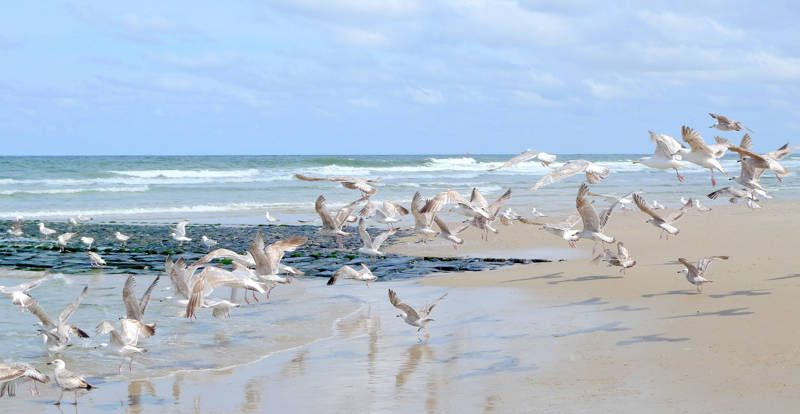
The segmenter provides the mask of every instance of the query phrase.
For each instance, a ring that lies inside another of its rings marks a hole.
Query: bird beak
[[[632,161],[632,164],[639,164],[639,161]]]

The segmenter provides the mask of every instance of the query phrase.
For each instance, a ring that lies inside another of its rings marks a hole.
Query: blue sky
[[[800,52],[799,7],[793,2],[696,1],[582,2],[567,0],[279,0],[271,1],[14,2],[4,5],[0,18],[0,131],[5,155],[112,154],[322,154],[369,153],[514,153],[529,147],[557,153],[651,152],[647,129],[678,137],[682,123],[695,127],[712,140],[710,112],[723,113],[752,127],[757,149],[767,151],[787,141],[800,142]],[[718,133],[736,141],[741,134]]]

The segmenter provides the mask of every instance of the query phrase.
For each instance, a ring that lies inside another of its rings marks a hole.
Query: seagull
[[[41,277],[37,279],[11,287],[0,286],[0,294],[12,299],[12,304],[20,307],[20,312],[24,312],[33,299],[27,294],[27,292],[36,288],[49,277],[49,272],[45,271]]]
[[[204,305],[204,298],[209,295],[216,289],[222,286],[227,286],[231,288],[241,288],[258,292],[262,294],[266,292],[261,283],[255,281],[247,277],[243,277],[238,274],[213,266],[207,266],[194,278],[194,282],[184,316],[188,318],[196,317],[196,310]]]
[[[657,145],[653,155],[649,157],[643,157],[636,161],[633,161],[633,164],[641,164],[651,168],[666,170],[667,169],[674,169],[679,182],[684,182],[685,178],[678,171],[679,168],[688,168],[681,161],[683,157],[679,154],[684,147],[676,139],[668,135],[656,133],[652,131],[648,131],[652,142]]]
[[[219,243],[216,240],[208,238],[205,234],[201,238],[202,244],[206,246],[207,250]]]
[[[488,171],[494,171],[513,166],[522,162],[537,158],[539,159],[542,165],[547,167],[558,158],[554,155],[530,149],[526,149],[525,151],[507,161],[499,167],[489,169]]]
[[[726,117],[722,115],[710,113],[709,114],[712,118],[716,120],[716,124],[710,126],[709,128],[715,128],[721,131],[739,131],[743,128],[747,129],[748,131],[753,132],[751,129],[745,126],[739,121],[733,120]]]
[[[179,242],[179,246],[182,246],[182,243],[190,241],[193,239],[186,237],[186,227],[189,223],[188,219],[178,223],[175,228],[175,231],[171,233],[173,239]]]
[[[547,215],[538,211],[534,206],[531,210],[531,213],[533,217],[546,217]]]
[[[91,264],[89,265],[92,267],[101,267],[106,265],[106,261],[97,253],[91,251],[87,251],[87,254],[90,259]]]
[[[85,286],[77,298],[60,313],[57,321],[55,321],[42,309],[37,301],[31,298],[27,306],[31,313],[35,315],[41,322],[43,328],[37,331],[42,335],[50,353],[58,353],[69,347],[70,335],[74,333],[79,337],[88,339],[88,335],[81,329],[67,323],[70,317],[79,306],[82,300],[86,297],[88,290],[88,286]]]
[[[17,362],[12,362],[8,363],[0,363],[0,399],[5,395],[9,398],[15,397],[16,386],[18,383],[29,382],[30,388],[29,388],[31,396],[39,394],[37,383],[41,383],[46,384],[50,382],[50,378],[29,364]]]
[[[13,222],[11,224],[9,229],[7,229],[7,233],[13,236],[18,237],[22,236],[24,234],[22,228],[23,221],[23,217],[21,216],[17,216],[17,219]]]
[[[151,294],[158,283],[160,279],[161,275],[157,275],[148,287],[142,296],[138,301],[135,294],[136,279],[134,275],[129,275],[125,282],[122,293],[123,302],[126,309],[126,319],[136,324],[140,325],[137,330],[139,335],[145,338],[151,337],[155,332],[155,324],[146,324],[143,319],[150,300]],[[125,326],[123,326],[123,334],[124,336]]]
[[[266,211],[265,213],[265,217],[267,221],[267,222],[272,223],[280,221],[278,219],[271,216],[269,211]]]
[[[68,220],[69,224],[72,226],[78,226],[79,224],[76,218],[74,217],[70,217]]]
[[[363,217],[359,219],[358,229],[361,239],[364,245],[358,249],[358,252],[364,254],[372,256],[382,256],[385,254],[380,251],[380,247],[386,240],[390,236],[396,233],[397,229],[391,229],[381,233],[373,239],[369,234],[366,229],[364,218]]]
[[[88,391],[92,389],[96,388],[88,383],[83,377],[78,376],[65,368],[65,364],[63,360],[57,359],[47,363],[49,365],[55,365],[54,374],[56,383],[62,390],[61,394],[55,405],[60,405],[65,391],[74,391],[75,395],[74,405],[77,405],[77,398],[78,390],[84,389]]]
[[[409,211],[401,205],[395,202],[385,200],[382,204],[382,208],[378,207],[373,203],[369,201],[365,205],[360,212],[358,216],[370,218],[371,216],[376,221],[380,223],[385,224],[391,229],[394,223],[401,221],[396,216],[403,216],[409,214]]]
[[[576,243],[579,239],[578,234],[579,231],[573,227],[582,220],[579,215],[575,214],[566,219],[565,221],[550,224],[537,222],[524,218],[519,218],[522,223],[541,226],[539,230],[545,230],[568,242],[571,248],[576,248]]]
[[[301,274],[303,273],[287,266],[283,267],[280,263],[286,252],[293,252],[308,241],[308,237],[296,237],[277,241],[266,246],[261,233],[258,233],[256,237],[250,246],[249,251],[254,260],[256,269],[253,275],[260,281],[268,285],[266,293],[267,299],[269,299],[269,295],[277,283],[284,284],[291,283],[291,278],[283,278],[277,275],[283,270],[286,269],[294,273]]]
[[[636,261],[632,259],[627,248],[625,248],[622,242],[618,240],[617,245],[617,254],[612,253],[609,249],[604,249],[604,254],[597,257],[592,261],[596,263],[601,260],[608,263],[608,266],[616,266],[621,267],[620,271],[624,274],[626,273],[626,269],[630,268],[636,265]]]
[[[80,236],[80,241],[85,245],[87,246],[87,250],[90,249],[94,241],[94,238],[86,236],[82,236],[81,238]]]
[[[38,225],[40,234],[41,234],[46,238],[56,233],[56,230],[49,228],[47,228],[43,222],[39,222]]]
[[[405,303],[400,301],[395,291],[389,289],[388,292],[390,303],[401,312],[397,317],[401,317],[408,324],[418,328],[416,332],[424,331],[425,333],[426,342],[430,338],[430,334],[426,328],[427,324],[434,320],[428,317],[436,304],[447,296],[447,293],[446,293],[434,301],[417,311]]]
[[[507,208],[506,210],[501,213],[498,217],[501,223],[502,224],[507,226],[511,225],[515,221],[519,220],[523,217],[511,209],[511,208]]]
[[[78,221],[83,223],[88,222],[94,220],[90,217],[86,217],[81,214],[77,216],[77,219]]]
[[[455,233],[451,232],[445,223],[437,216],[435,216],[434,221],[440,230],[438,235],[442,238],[453,243],[454,250],[458,248],[459,245],[463,244],[464,240],[456,235],[462,232],[469,227],[469,224],[463,226],[457,229]]]
[[[425,213],[421,212],[422,207],[428,202],[422,199],[420,192],[416,192],[412,199],[410,208],[415,224],[414,229],[416,233],[422,234],[424,236],[435,236],[438,232],[431,228],[435,214],[435,212],[427,212]]]
[[[489,231],[497,234],[497,230],[492,227],[491,223],[495,221],[504,202],[511,198],[511,189],[508,190],[490,205],[488,202],[477,188],[473,188],[471,195],[470,202],[472,205],[481,209],[488,214],[488,218],[481,215],[474,215],[469,223],[482,231],[482,238],[484,241],[488,241],[488,235]]]
[[[366,265],[362,263],[360,271],[349,266],[345,265],[336,271],[329,279],[327,283],[328,287],[334,285],[339,278],[346,278],[364,281],[367,287],[369,287],[369,282],[377,280],[377,278]]]
[[[472,203],[455,190],[446,190],[441,192],[426,202],[420,211],[422,213],[431,213],[435,215],[447,204],[456,204],[458,207],[458,212],[468,217],[482,216],[485,218],[489,218],[489,213],[484,210],[483,208],[474,206]]]
[[[698,293],[702,292],[701,284],[712,282],[712,281],[705,278],[703,276],[712,262],[719,260],[728,260],[730,256],[710,256],[699,260],[696,264],[692,264],[686,258],[680,258],[677,260],[687,268],[676,272],[679,273],[684,273],[689,283],[695,285]]]
[[[725,155],[726,151],[732,145],[726,140],[721,138],[717,138],[717,144],[710,146],[706,144],[699,132],[685,125],[682,128],[682,139],[689,145],[691,150],[681,149],[679,151],[684,160],[688,161],[711,171],[711,180],[712,186],[716,186],[716,181],[714,177],[714,169],[720,171],[723,175],[728,176],[717,159]]]
[[[661,209],[662,210],[667,208],[662,204],[656,200],[652,200],[650,205],[653,210],[657,210]]]
[[[335,236],[340,249],[343,248],[341,237],[349,237],[352,235],[342,230],[342,227],[348,217],[355,207],[361,200],[357,200],[341,209],[334,217],[327,208],[324,196],[320,195],[315,202],[315,209],[322,221],[322,227],[318,230],[321,234],[329,236]]]
[[[612,200],[619,203],[620,207],[624,210],[629,209],[631,204],[633,204],[632,195],[635,193],[631,192],[620,197],[620,196],[609,194],[602,194],[591,192],[589,192],[588,195],[593,196],[600,197]],[[640,189],[639,192],[643,192]]]
[[[561,166],[553,169],[550,173],[543,177],[527,190],[534,191],[541,187],[558,181],[573,175],[583,172],[585,173],[587,182],[591,184],[595,184],[605,179],[611,172],[609,168],[585,160],[579,159],[569,161]]]
[[[124,245],[122,246],[126,246],[126,242],[132,237],[124,234],[118,231],[114,233],[115,239],[119,241]]]
[[[701,212],[707,212],[712,210],[712,209],[706,206],[702,205],[699,199],[694,199],[694,208]]]
[[[776,150],[765,154],[758,154],[744,148],[731,146],[730,150],[739,154],[744,157],[748,157],[741,160],[743,164],[746,162],[751,164],[752,168],[759,169],[768,169],[773,171],[778,181],[782,182],[784,180],[779,176],[788,174],[789,170],[778,162],[790,154],[796,149],[800,147],[796,145],[791,147],[787,143]]]
[[[577,237],[589,239],[596,242],[612,243],[616,240],[614,238],[603,233],[606,224],[614,208],[620,202],[617,201],[599,215],[587,197],[589,192],[589,187],[584,182],[578,190],[576,201],[576,208],[580,216],[583,223],[583,229],[577,233]]]
[[[760,208],[760,206],[755,202],[759,201],[752,190],[740,189],[732,186],[728,186],[715,191],[706,195],[711,199],[716,199],[721,196],[726,197],[730,197],[728,201],[732,204],[735,204],[742,200],[745,200],[747,206],[753,209]]]
[[[682,206],[680,210],[664,218],[660,216],[654,211],[648,207],[646,201],[638,194],[634,194],[634,202],[640,210],[651,217],[647,222],[661,229],[662,231],[659,238],[663,236],[665,232],[672,235],[677,235],[680,231],[673,224],[684,215],[687,210],[693,206],[693,201],[691,198],[687,200],[687,203]]]
[[[129,371],[132,370],[133,355],[147,353],[146,349],[138,346],[138,338],[142,333],[143,324],[137,321],[127,318],[120,318],[121,330],[120,332],[110,323],[106,321],[100,322],[96,329],[97,335],[109,334],[110,338],[109,348],[115,353],[123,357],[123,360],[118,367],[118,373],[121,373],[126,358],[129,359]]]
[[[311,177],[300,174],[294,174],[295,178],[305,181],[325,181],[338,182],[347,189],[358,190],[362,193],[364,199],[368,198],[376,193],[376,188],[369,184],[375,183],[380,181],[380,177],[373,179],[367,179],[355,177],[333,177],[323,178]]]
[[[62,253],[64,252],[68,242],[71,238],[77,234],[77,233],[73,232],[69,232],[67,233],[63,233],[57,237],[57,244],[60,248],[60,252]]]

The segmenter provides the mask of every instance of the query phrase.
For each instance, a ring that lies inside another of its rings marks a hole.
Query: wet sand
[[[678,223],[682,234],[664,241],[639,211],[615,214],[607,232],[625,242],[639,263],[624,276],[614,268],[590,264],[592,242],[581,241],[577,250],[568,249],[565,242],[525,224],[504,227],[485,244],[472,229],[466,235],[467,242],[456,254],[478,255],[482,251],[510,252],[514,255],[571,254],[568,260],[517,266],[491,271],[429,277],[419,281],[387,281],[366,286],[348,281],[328,288],[321,279],[301,279],[294,287],[331,303],[340,298],[360,305],[323,329],[315,340],[285,348],[255,362],[230,368],[185,369],[155,378],[146,376],[146,367],[134,365],[133,383],[125,376],[95,377],[101,388],[80,398],[79,412],[266,412],[274,410],[344,412],[641,412],[716,412],[791,411],[800,401],[797,391],[800,381],[797,299],[800,288],[800,264],[794,244],[775,242],[800,232],[799,203],[773,202],[756,212],[740,206],[717,208],[708,213],[692,212]],[[430,343],[419,345],[414,329],[400,321],[385,296],[388,287],[398,291],[402,299],[417,308],[447,291],[450,295],[434,309]],[[706,285],[703,294],[695,294],[674,260],[720,254],[731,255],[731,261],[714,263],[707,276],[716,282]],[[41,397],[30,398],[24,385],[14,400],[0,400],[0,406],[32,412],[59,412],[50,405],[59,394],[53,386],[43,386]],[[303,304],[283,299],[276,288],[276,303],[242,310],[251,322],[258,311],[269,318],[269,306],[281,306],[281,314],[289,321],[293,314],[309,316]],[[453,255],[453,248],[435,241],[424,245],[413,242],[392,247],[394,253]],[[200,315],[210,337],[226,322]],[[269,338],[271,321],[266,322],[257,334]],[[65,405],[62,412],[73,412],[75,408]]]

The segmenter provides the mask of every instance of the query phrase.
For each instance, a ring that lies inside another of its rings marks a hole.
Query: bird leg
[[[272,291],[273,288],[274,290],[274,286],[270,287],[267,291],[266,296],[267,300],[269,300],[271,291]]]
[[[60,395],[56,403],[53,404],[56,405],[57,405],[57,406],[61,404],[61,400],[63,397],[64,391],[62,390]]]
[[[679,174],[679,172],[677,168],[675,168],[677,179],[678,177],[679,182],[683,182],[685,181],[685,177]]]
[[[120,374],[121,376],[122,367],[124,364],[124,358],[123,361],[119,364],[118,369],[118,374]]]
[[[776,172],[775,175],[776,179],[780,182],[783,182],[783,180]]]
[[[74,392],[75,399],[74,400],[73,405],[77,406],[77,395],[78,391],[76,389]]]
[[[132,366],[133,358],[131,355],[129,362],[129,372],[133,371],[132,370]]]
[[[344,248],[341,236],[338,236],[337,234],[336,238],[339,248],[342,249]]]
[[[710,169],[711,173],[711,182],[713,187],[717,186],[716,185],[716,181],[714,177],[714,169]]]

